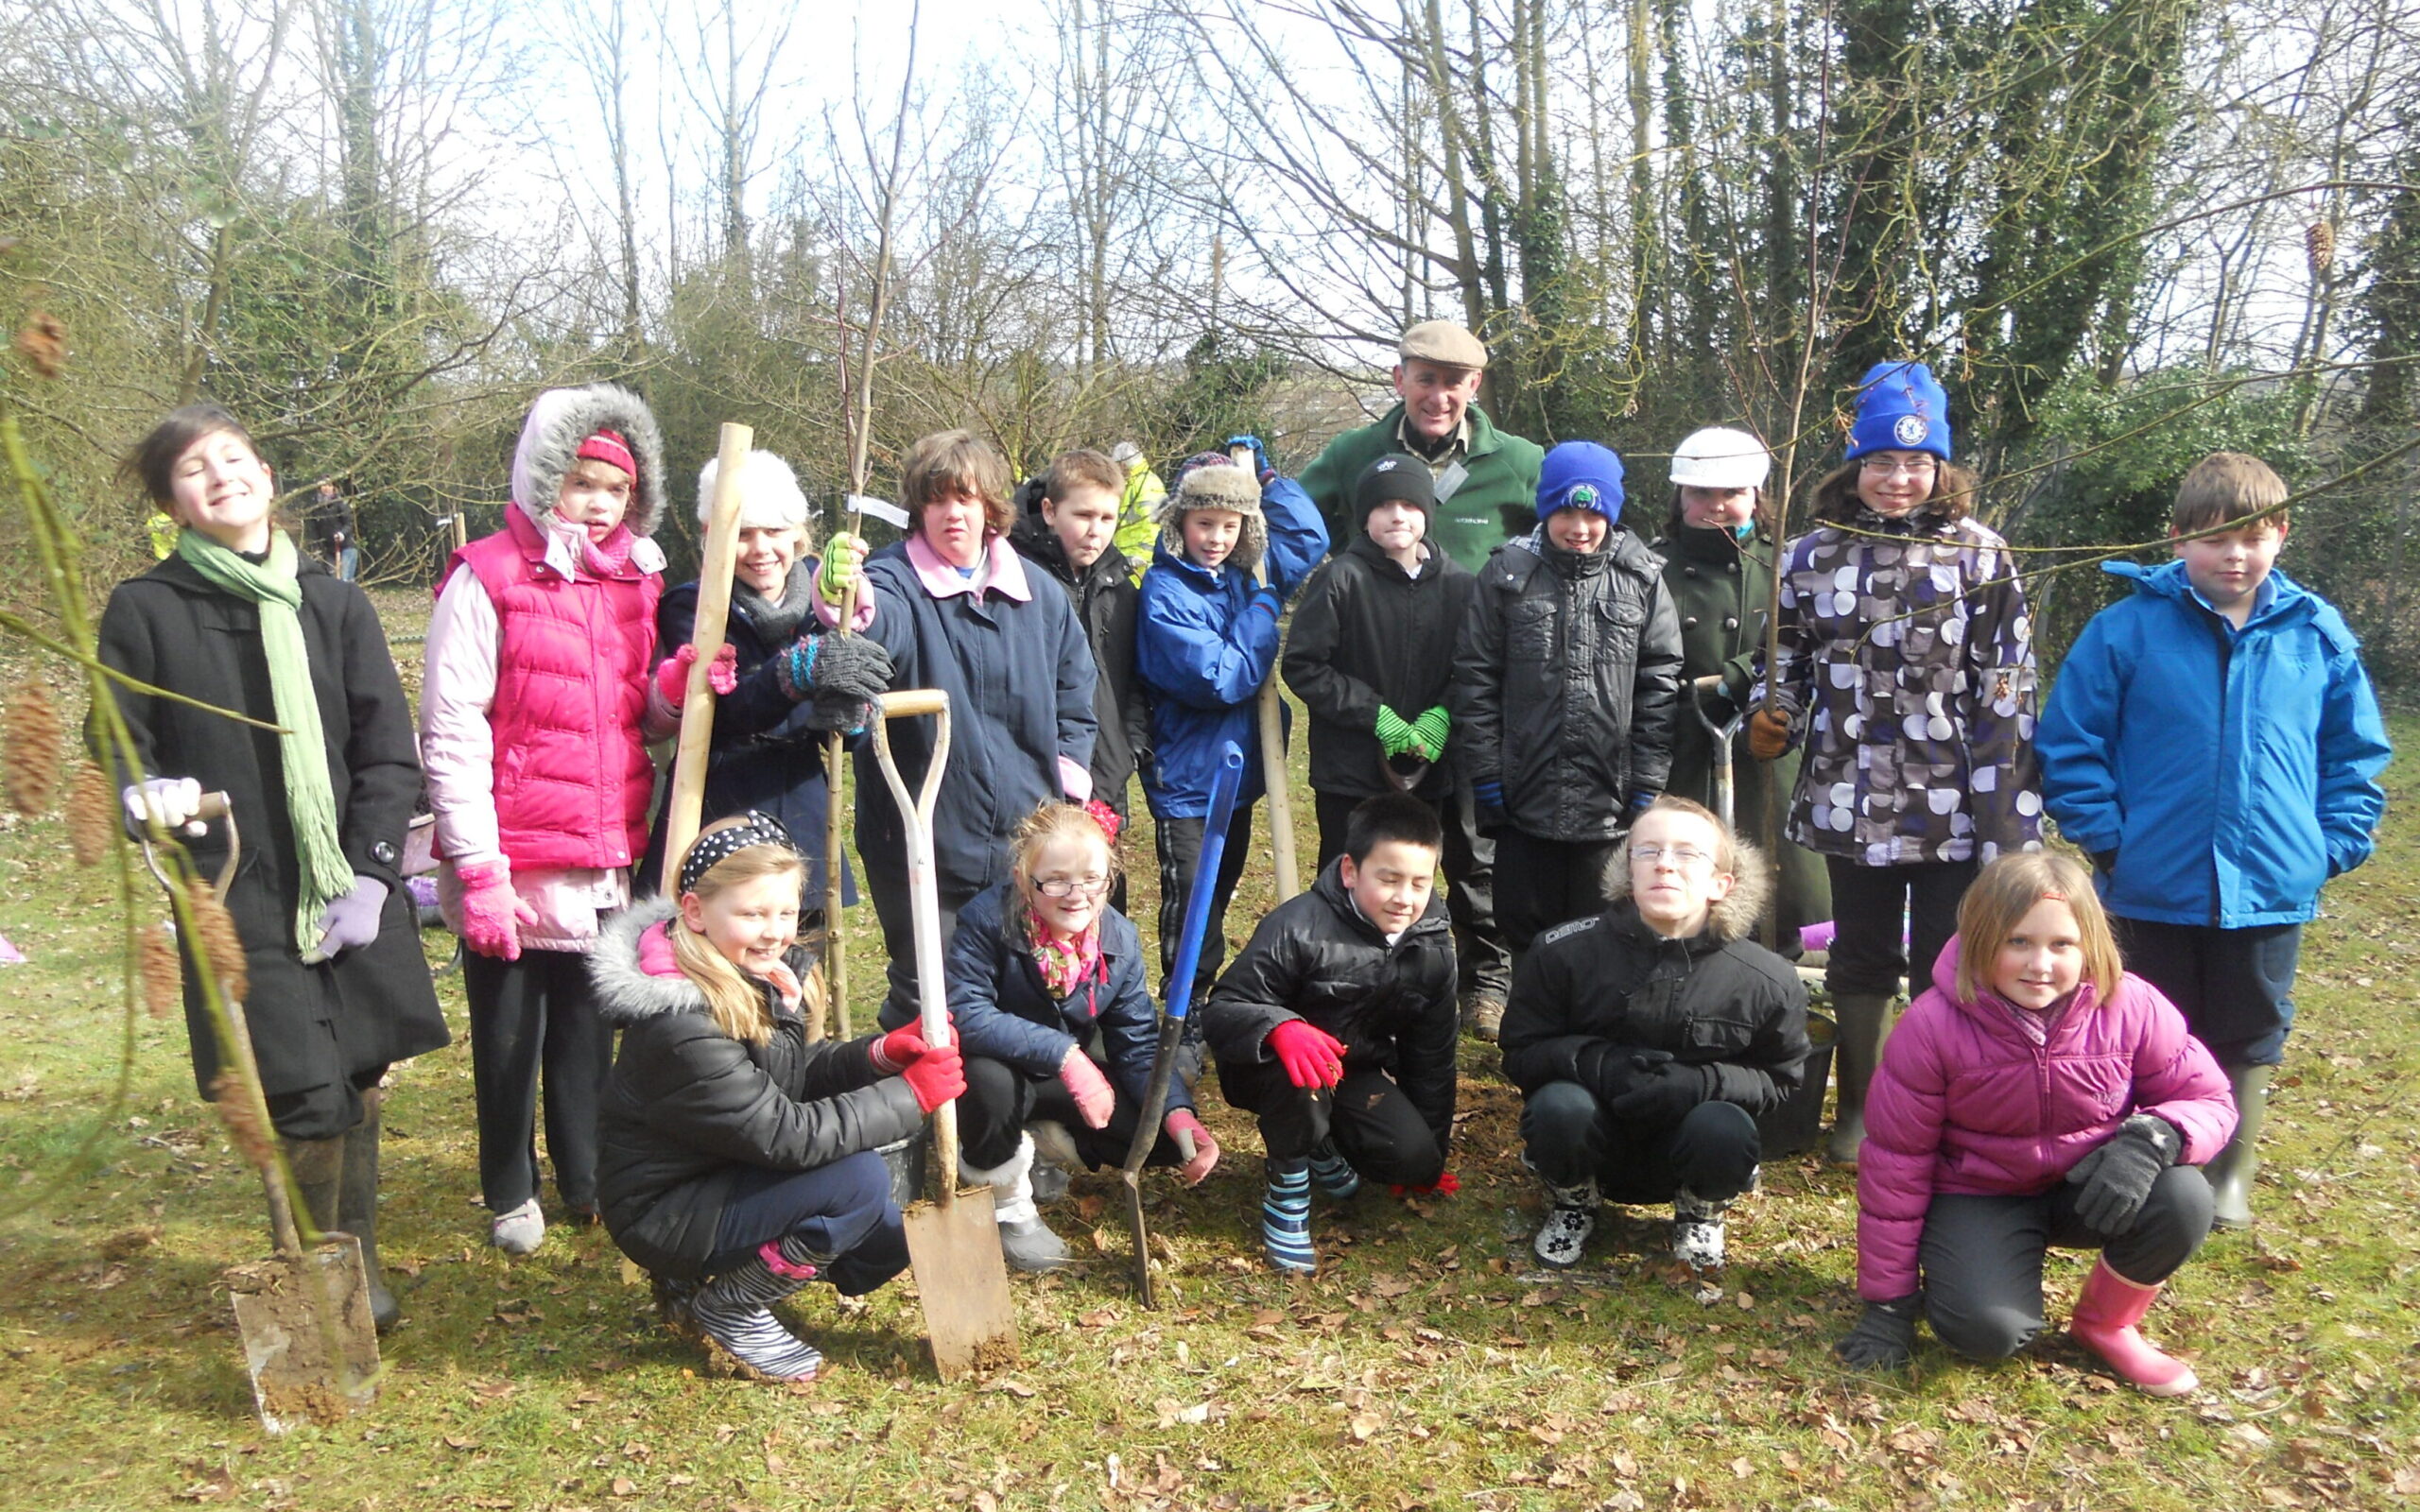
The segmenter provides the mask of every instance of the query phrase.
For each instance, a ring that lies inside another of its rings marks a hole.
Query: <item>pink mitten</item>
[[[539,922],[537,911],[512,890],[508,864],[498,863],[489,866],[458,868],[457,875],[463,887],[462,909],[464,940],[474,952],[512,962],[521,955],[520,928]]]
[[[1181,1179],[1188,1186],[1198,1185],[1211,1171],[1219,1159],[1219,1148],[1212,1136],[1190,1108],[1177,1108],[1168,1112],[1164,1119],[1164,1130],[1183,1150],[1189,1139],[1192,1152],[1180,1169]]]
[[[1115,1108],[1115,1093],[1108,1080],[1079,1045],[1072,1046],[1062,1061],[1059,1074],[1087,1126],[1097,1129],[1107,1126]]]
[[[658,692],[669,707],[676,712],[683,707],[687,692],[688,671],[698,658],[698,649],[694,644],[685,644],[657,668],[656,679]],[[709,668],[708,684],[718,696],[730,695],[737,687],[736,648],[727,642],[718,651]]]

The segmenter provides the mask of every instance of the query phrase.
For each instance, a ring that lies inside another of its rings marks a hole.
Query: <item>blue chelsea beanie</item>
[[[1853,460],[1873,451],[1896,450],[1927,452],[1946,462],[1952,454],[1946,393],[1923,362],[1886,362],[1873,366],[1859,382],[1856,398],[1856,413],[1844,459]]]
[[[1624,467],[1616,453],[1599,443],[1575,440],[1559,443],[1547,453],[1543,461],[1536,506],[1536,518],[1543,522],[1560,509],[1575,507],[1593,509],[1617,524],[1625,499],[1623,485]]]

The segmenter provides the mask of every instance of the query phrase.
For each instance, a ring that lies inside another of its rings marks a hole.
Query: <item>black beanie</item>
[[[1357,518],[1365,523],[1369,512],[1382,504],[1399,502],[1409,504],[1420,509],[1425,517],[1432,517],[1436,502],[1433,476],[1427,463],[1407,453],[1396,452],[1381,455],[1366,467],[1357,482],[1355,491]]]

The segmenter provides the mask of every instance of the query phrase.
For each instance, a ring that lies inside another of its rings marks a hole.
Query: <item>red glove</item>
[[[465,943],[477,954],[509,961],[517,961],[522,952],[518,929],[538,923],[539,917],[534,907],[516,894],[510,884],[509,864],[499,862],[490,866],[457,868],[457,877],[462,885],[462,934]]]
[[[929,1114],[944,1103],[962,1095],[967,1089],[960,1052],[955,1041],[936,1048],[925,1042],[920,1025],[912,1023],[885,1036],[869,1048],[877,1071],[895,1066],[914,1095],[921,1111]]]
[[[1070,1047],[1059,1069],[1059,1075],[1076,1105],[1080,1115],[1087,1126],[1096,1129],[1106,1127],[1115,1109],[1115,1092],[1107,1079],[1080,1045]]]
[[[1334,1087],[1342,1079],[1344,1043],[1299,1018],[1282,1022],[1270,1032],[1267,1042],[1293,1083],[1299,1088]]]
[[[1177,1108],[1168,1112],[1164,1119],[1164,1129],[1183,1151],[1189,1138],[1192,1153],[1180,1168],[1180,1178],[1188,1186],[1199,1185],[1216,1164],[1220,1151],[1214,1139],[1190,1108]]]
[[[1425,1185],[1391,1184],[1390,1191],[1395,1197],[1404,1198],[1426,1196],[1451,1196],[1460,1191],[1460,1181],[1452,1170],[1443,1171],[1434,1184]]]
[[[928,1051],[920,1021],[911,1021],[908,1024],[881,1036],[871,1043],[869,1048],[874,1070],[881,1074],[898,1074]]]
[[[684,644],[656,670],[657,690],[668,706],[676,712],[683,708],[687,694],[688,671],[698,658],[698,647],[693,644]],[[719,696],[731,694],[737,687],[736,648],[727,641],[719,649],[709,668],[708,680],[710,688]]]

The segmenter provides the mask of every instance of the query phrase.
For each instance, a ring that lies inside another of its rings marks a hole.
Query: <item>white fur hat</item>
[[[805,527],[810,509],[789,464],[776,455],[760,449],[746,454],[738,480],[741,495],[740,528],[763,528]],[[718,472],[718,456],[707,460],[699,476],[697,515],[701,525],[708,523]]]

